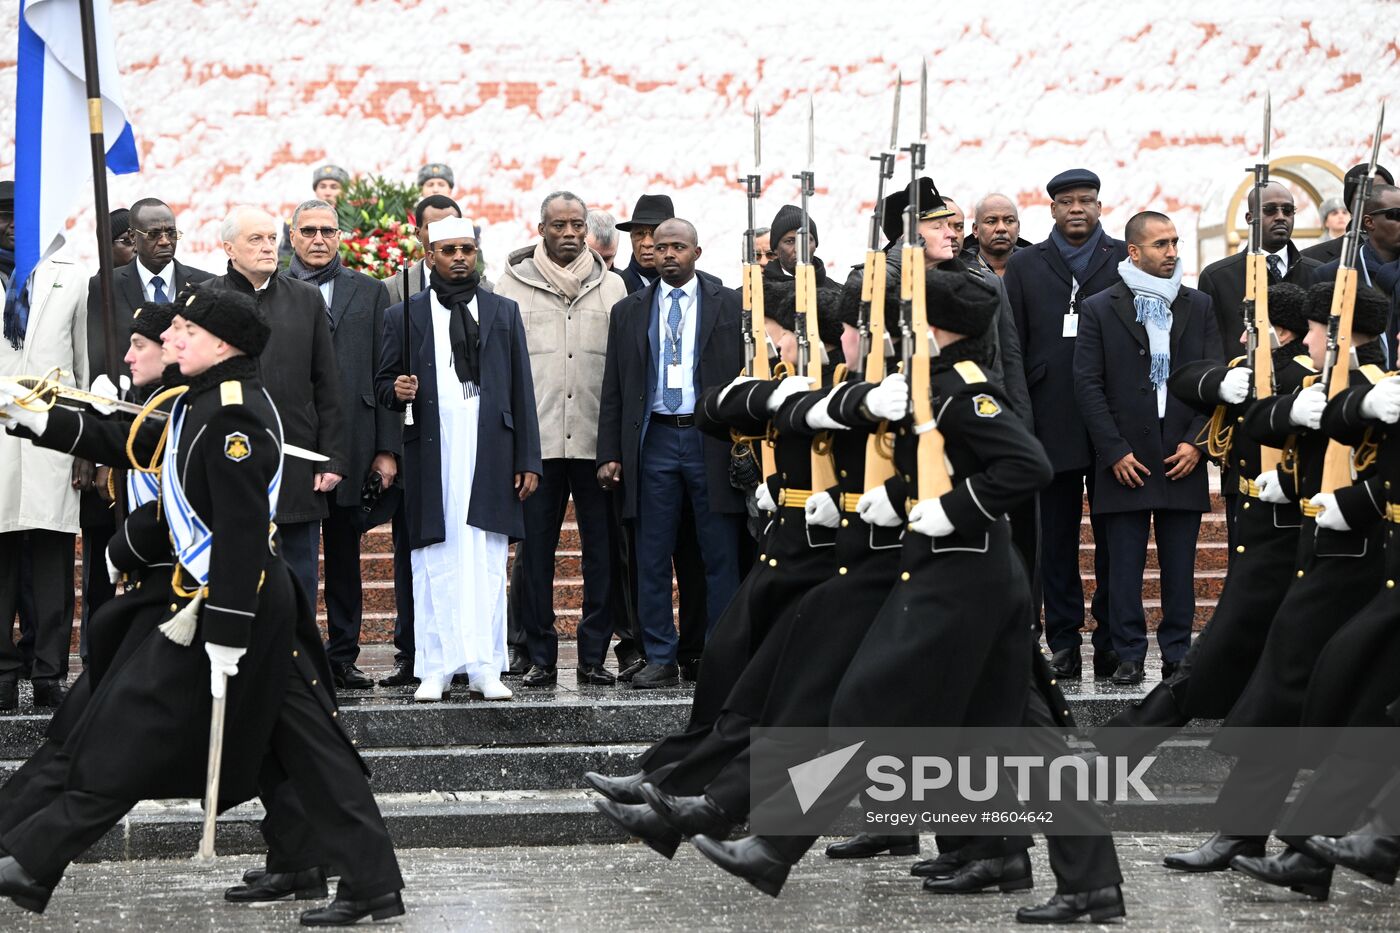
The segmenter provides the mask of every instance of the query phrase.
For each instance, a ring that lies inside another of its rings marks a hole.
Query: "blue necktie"
[[[165,304],[170,303],[170,299],[164,289],[165,284],[161,276],[153,276],[150,281],[154,289],[154,302],[160,304]]]
[[[1270,254],[1266,260],[1270,281],[1274,283],[1282,282],[1283,278],[1281,271],[1282,259],[1278,255]]]
[[[666,343],[667,351],[665,360],[668,365],[679,365],[681,361],[681,327],[682,315],[680,300],[684,293],[681,289],[673,289],[670,293],[671,304],[668,315],[668,338]],[[663,390],[662,396],[663,404],[669,412],[673,413],[680,407],[682,400],[682,389],[678,387],[671,388],[665,371],[662,372]]]

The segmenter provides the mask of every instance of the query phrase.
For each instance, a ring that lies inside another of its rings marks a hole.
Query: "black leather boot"
[[[928,877],[923,882],[924,889],[932,893],[947,894],[977,893],[994,886],[1004,893],[1029,889],[1033,887],[1032,869],[1028,854],[1025,850],[1003,857],[971,860],[946,877]]]
[[[692,844],[707,858],[726,871],[745,880],[762,892],[775,898],[779,895],[791,868],[762,837],[752,836],[733,841],[720,841],[704,835],[698,835],[692,838]]]
[[[622,804],[609,800],[593,800],[595,808],[628,835],[641,840],[649,847],[667,859],[671,859],[683,838],[681,833],[667,824],[649,803],[633,804]]]
[[[640,804],[646,802],[640,792],[640,786],[646,777],[646,772],[639,771],[630,775],[619,777],[613,777],[595,772],[587,772],[584,776],[584,782],[603,796],[618,803],[627,804]]]
[[[17,906],[35,913],[44,913],[52,893],[52,888],[46,886],[32,877],[11,855],[0,859],[0,896],[9,897]]]
[[[1086,915],[1095,923],[1126,916],[1120,885],[1114,885],[1088,892],[1054,895],[1045,905],[1019,908],[1016,915],[1017,922],[1043,924],[1073,922]]]
[[[1319,901],[1327,901],[1334,867],[1327,862],[1316,859],[1297,849],[1289,847],[1276,856],[1235,856],[1229,865],[1235,870],[1272,885],[1285,887]]]
[[[246,903],[275,901],[290,896],[297,900],[322,899],[328,896],[328,888],[324,871],[318,867],[297,872],[275,873],[262,872],[258,878],[244,884],[228,888],[225,892],[225,900]]]
[[[970,860],[959,849],[946,852],[942,852],[934,858],[918,861],[910,868],[910,874],[917,877],[949,877]]]
[[[1187,852],[1170,854],[1163,859],[1164,867],[1187,872],[1211,872],[1227,870],[1231,865],[1231,859],[1238,855],[1258,857],[1263,855],[1266,837],[1216,834],[1196,848]]]
[[[308,926],[338,926],[351,925],[368,916],[375,920],[381,920],[403,915],[405,911],[400,891],[365,900],[355,901],[337,898],[328,906],[303,912],[300,917],[300,924]]]
[[[1316,859],[1357,872],[1383,884],[1393,885],[1400,869],[1400,837],[1359,832],[1340,837],[1310,836],[1303,844],[1304,850]]]
[[[888,853],[897,856],[917,855],[919,851],[919,837],[915,835],[881,835],[865,833],[859,833],[847,839],[830,845],[825,850],[826,857],[838,859],[866,858]]]
[[[716,805],[706,795],[688,796],[675,796],[665,793],[649,782],[643,782],[640,788],[642,796],[666,824],[686,837],[704,835],[723,840],[729,836],[736,824]]]

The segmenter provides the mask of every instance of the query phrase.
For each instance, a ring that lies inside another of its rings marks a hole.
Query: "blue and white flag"
[[[14,346],[22,342],[28,318],[28,295],[21,292],[35,266],[64,245],[64,226],[83,198],[84,183],[92,178],[89,122],[79,0],[21,0],[18,52],[15,173],[15,267],[5,302],[4,333]],[[108,0],[93,0],[107,166],[116,175],[139,171],[135,142],[122,97]]]

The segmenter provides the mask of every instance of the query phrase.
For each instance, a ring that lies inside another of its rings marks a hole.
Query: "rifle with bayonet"
[[[809,199],[814,192],[814,107],[809,98],[807,162],[805,170],[793,177],[799,180],[801,224],[797,232],[798,255],[794,273],[796,290],[795,299],[795,333],[797,340],[797,373],[806,375],[811,381],[811,389],[823,388],[824,349],[820,338],[815,269],[812,263],[813,251],[810,232]],[[828,436],[824,433],[813,439],[811,457],[811,489],[815,491],[826,490],[836,485],[836,474]]]
[[[1263,399],[1275,394],[1273,359],[1274,340],[1268,312],[1269,277],[1266,253],[1262,246],[1263,230],[1262,204],[1265,189],[1269,184],[1269,162],[1271,146],[1271,97],[1266,95],[1263,142],[1261,160],[1253,166],[1254,183],[1253,187],[1249,250],[1246,259],[1244,314],[1247,358],[1252,369],[1252,398]],[[1277,448],[1260,446],[1260,473],[1277,470],[1282,458],[1282,451]]]
[[[1347,231],[1336,277],[1329,317],[1326,352],[1321,381],[1330,399],[1349,386],[1352,345],[1352,326],[1358,281],[1361,224],[1357,221]],[[1353,479],[1351,448],[1335,440],[1330,440],[1324,458],[1321,492],[1330,493],[1350,485]],[[1357,188],[1351,208],[1353,218],[1361,218],[1373,187],[1383,129],[1385,108],[1382,104],[1367,171]]]
[[[921,69],[920,108],[920,130],[918,140],[904,149],[910,155],[911,191],[905,222],[905,242],[902,254],[901,279],[901,323],[903,368],[909,383],[914,430],[917,436],[917,501],[938,497],[952,490],[952,484],[944,456],[944,439],[934,424],[931,391],[931,353],[926,305],[926,288],[923,244],[918,231],[920,209],[918,178],[925,165],[927,133],[927,64]]]
[[[756,207],[762,193],[761,158],[761,116],[756,104],[753,111],[753,137],[754,158],[752,171],[742,179],[746,189],[747,209],[747,226],[744,237],[742,285],[742,308],[744,316],[743,336],[745,359],[743,374],[763,381],[771,378],[769,342],[764,321],[763,268],[759,260],[756,241]],[[773,444],[770,438],[751,438],[732,433],[736,455],[743,456],[742,444],[751,446],[757,441],[759,448],[759,461],[762,471],[760,482],[777,471]]]
[[[896,84],[889,147],[884,151],[870,158],[879,165],[877,195],[871,217],[868,249],[865,260],[858,328],[860,338],[859,363],[864,381],[879,384],[886,375],[885,299],[886,295],[886,257],[880,242],[883,232],[886,184],[893,177],[898,150],[897,136],[902,80],[900,75]],[[869,490],[881,485],[896,472],[892,452],[892,440],[887,423],[882,423],[866,442],[864,489]]]

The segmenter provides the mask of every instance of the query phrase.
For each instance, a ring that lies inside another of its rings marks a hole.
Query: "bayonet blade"
[[[1383,128],[1385,116],[1385,103],[1382,102],[1380,113],[1373,141],[1373,146],[1368,168],[1368,175],[1374,177],[1377,169],[1379,150],[1381,144]]]
[[[927,64],[924,60],[921,64],[920,89],[920,102],[919,106],[920,124],[919,137],[921,141],[926,141],[928,137],[927,117],[928,105],[928,77]]]
[[[890,153],[897,150],[897,139],[902,87],[902,71],[897,73],[896,92],[894,97],[889,148]]]
[[[761,165],[761,114],[757,103],[755,103],[753,110],[753,127],[754,137],[753,141],[754,159],[754,164],[755,172]]]
[[[1264,119],[1264,127],[1262,159],[1263,163],[1268,164],[1270,160],[1271,142],[1271,93],[1266,91],[1266,105]]]
[[[814,100],[809,93],[809,100],[807,160],[806,165],[809,172],[813,170],[815,159],[814,122]]]

